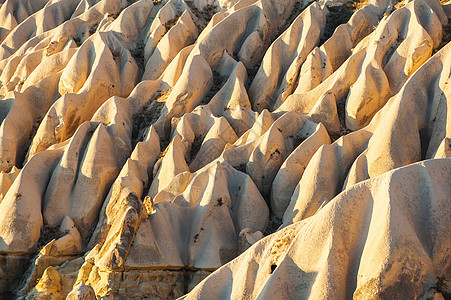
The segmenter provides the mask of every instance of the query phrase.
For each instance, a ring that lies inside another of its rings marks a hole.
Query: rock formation
[[[278,0],[48,0],[0,0],[0,298],[41,299],[155,299],[354,298],[446,298],[451,296],[451,233],[448,220],[451,213],[451,87],[451,3],[437,0],[371,0],[366,2]]]
[[[408,299],[433,296],[439,293],[439,281],[446,279],[451,270],[448,248],[450,232],[449,223],[446,216],[450,214],[449,196],[451,189],[448,180],[451,173],[451,159],[437,159],[418,163],[387,172],[377,177],[358,183],[338,195],[313,216],[284,228],[254,244],[248,251],[212,274],[183,299],[239,299],[243,294],[250,298],[286,299],[303,298],[321,299],[332,298],[403,298]]]

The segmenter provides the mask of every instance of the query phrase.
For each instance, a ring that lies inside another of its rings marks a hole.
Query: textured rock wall
[[[0,8],[0,298],[54,299],[107,298],[233,298],[348,298],[449,297],[451,293],[451,235],[447,220],[450,213],[450,145],[451,4],[436,0],[345,2],[341,1],[313,2],[294,0],[148,0],[36,1],[5,0]]]

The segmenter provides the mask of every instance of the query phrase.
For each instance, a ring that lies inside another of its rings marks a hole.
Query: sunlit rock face
[[[52,0],[0,0],[0,299],[176,299],[291,299],[404,298],[441,299],[451,297],[451,112],[451,2],[435,0],[346,2],[342,1],[256,0]]]

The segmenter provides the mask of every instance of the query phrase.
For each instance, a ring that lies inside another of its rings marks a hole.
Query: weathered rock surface
[[[245,298],[445,298],[451,296],[451,234],[448,221],[451,210],[451,119],[450,115],[451,83],[451,3],[437,0],[390,1],[372,0],[365,2],[277,0],[88,0],[7,0],[0,3],[0,298],[45,299],[104,299]]]
[[[380,298],[428,298],[436,292],[447,294],[450,290],[442,290],[440,283],[451,271],[451,260],[449,251],[444,250],[449,246],[450,229],[447,217],[451,212],[449,195],[451,190],[448,180],[451,175],[451,158],[421,162],[394,170],[355,185],[336,196],[314,216],[280,230],[258,242],[238,258],[222,267],[211,275],[183,299],[236,299],[244,295],[250,298],[318,299],[335,298],[343,299],[352,297],[357,299]]]

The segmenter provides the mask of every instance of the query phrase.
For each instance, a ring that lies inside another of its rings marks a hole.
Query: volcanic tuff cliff
[[[313,2],[294,0],[5,0],[0,7],[0,298],[55,299],[135,298],[240,299],[446,298],[451,296],[451,50],[451,3],[435,0],[346,2],[340,0]]]

